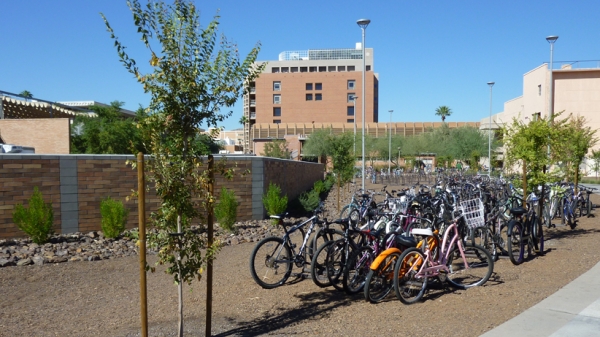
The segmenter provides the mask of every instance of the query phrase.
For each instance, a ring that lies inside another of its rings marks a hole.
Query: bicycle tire
[[[266,289],[271,289],[283,285],[287,280],[291,274],[292,269],[291,252],[289,247],[284,244],[284,240],[279,237],[267,237],[259,242],[252,251],[250,258],[250,270],[252,277],[257,284]],[[283,272],[278,272],[281,267]]]
[[[353,252],[346,265],[343,276],[343,289],[348,294],[355,294],[363,290],[366,278],[370,270],[370,266],[375,258],[373,247],[365,246]]]
[[[376,270],[371,269],[365,281],[364,291],[365,299],[372,303],[378,303],[384,300],[392,290],[393,284],[394,267],[401,254],[397,253],[391,253],[380,263]]]
[[[343,219],[348,218],[351,211],[351,210],[355,208],[355,206],[353,205],[345,205],[342,209],[340,213],[340,214],[339,218]]]
[[[312,263],[314,253],[316,253],[317,249],[325,243],[329,241],[333,241],[341,238],[345,234],[341,230],[330,228],[320,227],[316,232],[313,237],[309,241],[307,247],[308,254],[307,255]]]
[[[472,244],[480,246],[487,250],[491,255],[493,260],[497,261],[499,257],[498,256],[496,247],[496,243],[493,239],[492,233],[489,227],[485,226],[479,227],[473,230]]]
[[[412,304],[420,300],[424,295],[426,288],[427,288],[428,278],[425,276],[417,278],[416,275],[424,262],[427,259],[421,250],[414,248],[408,248],[401,253],[394,267],[394,271],[393,284],[396,297],[404,304]]]
[[[330,241],[321,245],[317,250],[314,257],[311,261],[311,277],[314,283],[318,286],[322,288],[327,287],[332,285],[328,278],[327,274],[327,270],[325,262],[326,257],[329,246],[335,241]]]
[[[521,224],[517,222],[509,223],[509,227],[512,226],[512,230],[508,228],[511,234],[508,238],[507,244],[509,259],[514,265],[518,265],[522,263],[524,258],[524,246],[523,235]]]
[[[456,288],[465,289],[485,284],[492,274],[494,267],[494,262],[488,251],[482,247],[476,245],[464,246],[464,259],[460,252],[457,245],[450,254],[447,264],[448,270],[446,281]]]
[[[345,268],[347,259],[346,254],[346,239],[340,239],[335,241],[334,241],[332,245],[328,248],[325,262],[327,273],[327,277],[329,281],[333,287],[340,291],[344,291],[343,284],[343,275]],[[348,256],[352,253],[348,252]]]
[[[495,240],[496,244],[496,248],[499,249],[501,254],[507,256],[509,255],[509,253],[507,245],[509,240],[508,235],[508,225],[506,221],[507,220],[502,219],[501,220],[500,217],[496,220],[501,223],[499,226],[499,232],[500,233],[496,234]]]

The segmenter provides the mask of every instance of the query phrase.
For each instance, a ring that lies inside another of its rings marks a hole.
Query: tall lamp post
[[[558,36],[550,36],[546,37],[546,39],[550,44],[551,48],[550,49],[549,76],[550,80],[549,89],[549,95],[548,110],[549,121],[552,122],[554,113],[553,112],[553,57],[553,48],[554,44],[558,38]]]
[[[390,127],[389,134],[389,154],[388,171],[388,175],[392,176],[391,175],[391,146],[392,128],[391,130],[392,122],[392,116],[393,110],[389,110],[390,116],[390,124],[389,129]]]
[[[363,60],[362,69],[362,124],[362,189],[365,190],[365,127],[365,72],[366,67],[365,52],[365,31],[370,22],[370,19],[361,19],[356,22],[362,31],[362,46],[361,44],[362,52],[362,62]]]
[[[354,108],[353,112],[354,134],[354,143],[353,141],[354,151],[353,149],[354,161],[356,158],[356,135],[357,131],[356,124],[356,99],[359,97],[354,95],[352,97],[354,105],[353,110]]]
[[[491,144],[492,124],[492,118],[491,120],[492,112],[492,89],[495,82],[488,82],[487,84],[489,85],[490,89],[490,103],[489,120],[488,129],[489,127],[488,136],[488,154],[489,162],[488,173],[491,178],[492,157],[491,156]]]

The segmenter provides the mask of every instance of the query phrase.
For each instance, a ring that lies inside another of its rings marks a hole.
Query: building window
[[[313,84],[311,83],[306,83],[306,90],[313,90]]]
[[[280,72],[280,68],[278,67],[272,67],[272,73],[278,73]]]
[[[281,95],[273,95],[273,103],[276,104],[281,104]]]
[[[281,117],[281,107],[274,107],[273,110],[273,116],[279,117],[280,115]]]
[[[281,72],[284,73],[288,73],[289,71],[289,67],[281,67]]]
[[[308,71],[308,67],[300,67],[300,72],[307,72]]]
[[[298,67],[291,67],[291,72],[294,73],[298,72]]]
[[[355,88],[355,80],[348,80],[347,83],[347,89],[350,90],[354,90]]]
[[[336,66],[328,66],[328,71],[331,72],[335,72],[336,70]]]
[[[354,106],[347,106],[347,116],[354,116]]]
[[[538,86],[538,96],[541,96],[541,92],[542,92],[541,88],[541,84],[539,85]]]
[[[317,72],[317,68],[316,66],[313,66],[309,67],[309,72]]]
[[[274,81],[273,84],[273,91],[281,91],[281,82],[279,81]]]
[[[281,120],[273,120],[273,124],[281,124]]]
[[[346,70],[346,67],[344,66],[338,66],[337,69],[338,72],[342,72]]]
[[[538,121],[541,117],[541,112],[537,112],[533,114],[532,113],[533,121]]]
[[[355,66],[347,66],[347,71],[355,71]]]
[[[347,96],[347,102],[349,103],[353,103],[354,101],[355,93],[348,93]]]
[[[347,123],[354,123],[354,119],[347,119]]]
[[[313,100],[313,95],[311,94],[306,94],[306,101],[310,101]]]
[[[371,66],[369,65],[366,66],[366,71],[370,71],[371,70]]]
[[[322,94],[318,93],[316,94],[315,95],[315,100],[317,101],[321,101],[322,99]]]
[[[315,83],[315,90],[322,90],[322,83]]]

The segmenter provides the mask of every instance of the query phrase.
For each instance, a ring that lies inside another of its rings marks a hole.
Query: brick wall
[[[83,232],[100,229],[100,201],[108,197],[122,201],[129,210],[127,228],[138,227],[138,210],[137,197],[126,200],[137,188],[137,171],[125,162],[135,160],[134,156],[88,155],[62,155],[58,156],[38,155],[14,155],[2,154],[0,160],[0,239],[25,236],[12,221],[12,213],[16,203],[27,204],[35,186],[38,186],[46,202],[51,202],[54,212],[54,224],[56,233]],[[236,173],[231,181],[219,175],[215,175],[215,193],[218,199],[222,187],[234,190],[238,203],[238,220],[261,219],[265,217],[262,197],[271,181],[281,186],[282,190],[291,200],[307,189],[311,188],[315,180],[323,178],[324,165],[318,164],[251,156],[227,156],[226,166],[234,169]],[[146,192],[146,217],[160,205],[153,188]],[[216,156],[215,161],[219,161],[222,157]]]
[[[0,120],[0,135],[5,143],[9,144],[13,144],[21,146],[34,147],[36,154],[70,154],[70,123],[68,118],[47,118],[45,119],[4,119]]]

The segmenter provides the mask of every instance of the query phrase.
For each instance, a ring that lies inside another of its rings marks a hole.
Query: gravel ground
[[[396,300],[392,292],[386,301],[375,305],[366,302],[362,294],[348,296],[331,288],[317,288],[309,278],[292,277],[285,286],[266,291],[254,283],[249,273],[248,260],[255,243],[245,243],[224,247],[215,262],[212,325],[212,334],[218,336],[252,336],[327,335],[364,336],[375,333],[424,335],[433,333],[451,336],[477,336],[497,326],[539,302],[585,272],[600,260],[598,219],[584,217],[574,231],[562,226],[545,230],[546,250],[543,256],[533,257],[519,266],[513,266],[507,258],[496,262],[493,276],[485,285],[464,291],[434,284],[421,303],[406,306]],[[3,291],[0,301],[0,336],[140,336],[139,257],[124,257],[118,259],[0,268],[0,281]],[[158,269],[156,273],[147,275],[149,331],[150,336],[175,336],[177,329],[177,289],[170,276]],[[204,278],[191,286],[184,286],[185,336],[204,336],[205,324],[206,283]],[[595,196],[594,203],[600,203],[600,197]]]

